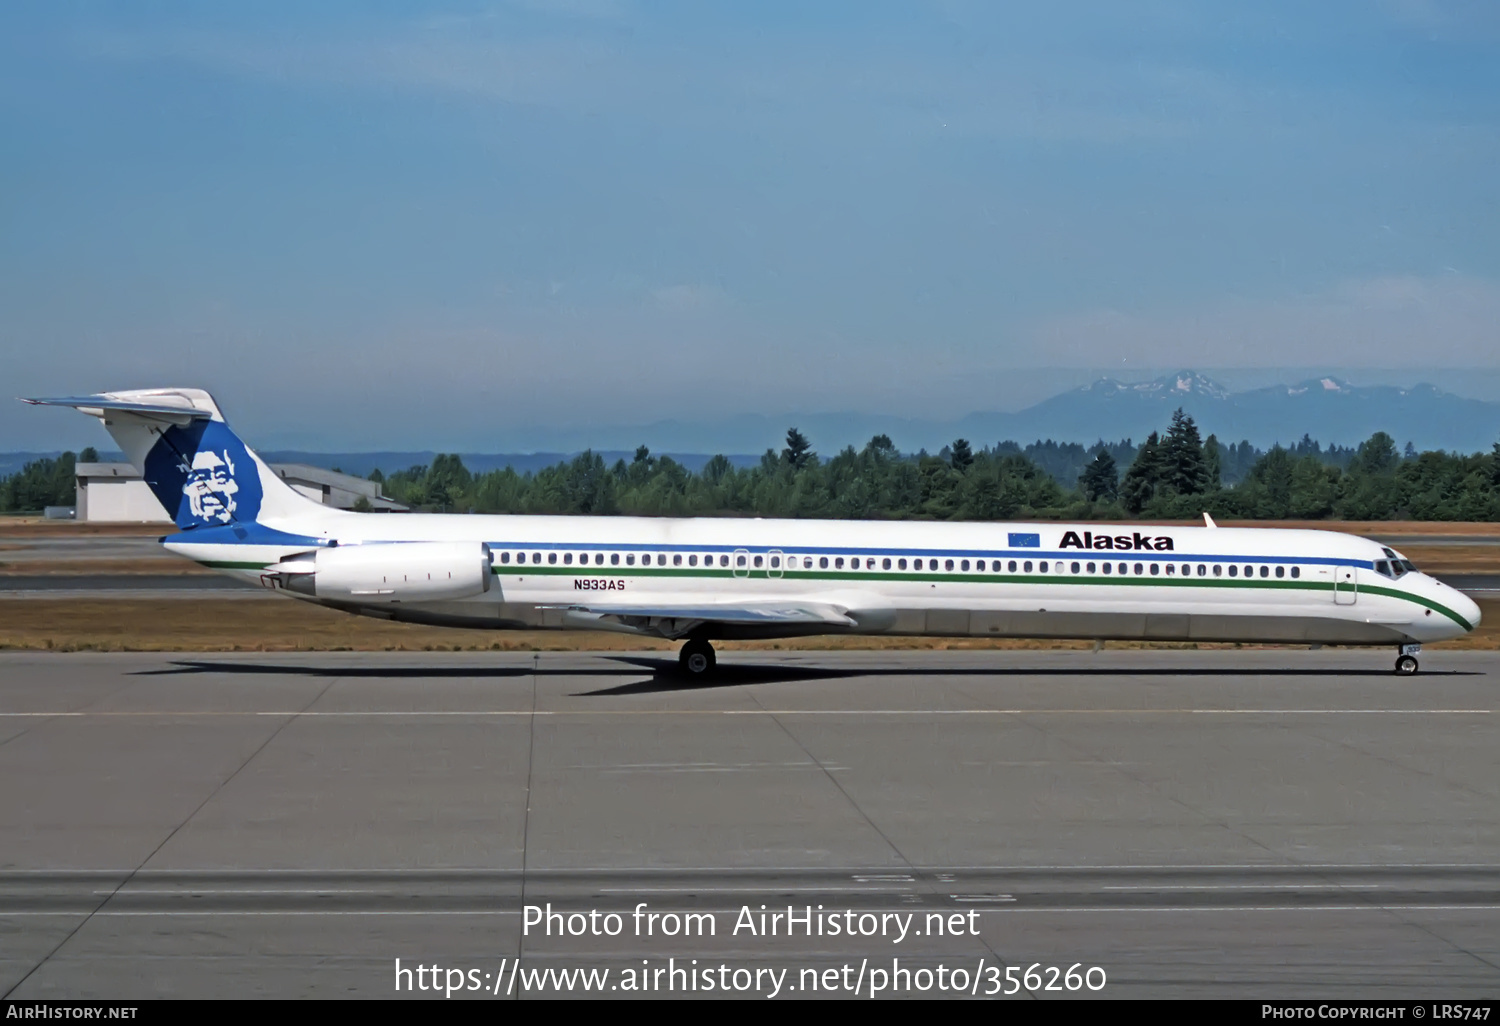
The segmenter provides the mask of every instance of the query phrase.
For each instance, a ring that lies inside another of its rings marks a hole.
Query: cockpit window
[[[1374,569],[1383,576],[1393,579],[1397,579],[1409,572],[1414,572],[1416,568],[1408,560],[1393,558],[1394,559],[1376,561],[1372,564]]]

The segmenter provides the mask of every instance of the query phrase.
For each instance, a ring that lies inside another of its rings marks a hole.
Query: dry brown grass
[[[72,599],[0,600],[0,649],[75,651],[370,651],[393,650],[424,651],[628,651],[676,649],[676,644],[604,632],[503,632],[413,626],[348,615],[288,599],[258,598],[236,599]],[[1091,647],[1092,642],[983,639],[819,637],[768,642],[725,642],[722,649],[876,650],[881,649],[1079,649]],[[1485,621],[1477,632],[1442,647],[1500,649],[1500,600],[1481,601]],[[1111,648],[1184,646],[1110,642]]]
[[[88,559],[60,559],[42,560],[28,559],[0,561],[0,582],[7,575],[46,575],[50,576],[91,575],[210,575],[217,572],[177,556],[165,553],[159,557]]]

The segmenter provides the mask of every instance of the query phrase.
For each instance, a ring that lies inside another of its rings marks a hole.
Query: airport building
[[[139,471],[128,463],[77,463],[76,468],[76,520],[95,522],[170,522],[171,518],[143,480]],[[299,493],[322,504],[344,509],[360,508],[380,512],[406,512],[407,508],[384,497],[379,483],[339,472],[303,464],[272,464],[271,469]]]

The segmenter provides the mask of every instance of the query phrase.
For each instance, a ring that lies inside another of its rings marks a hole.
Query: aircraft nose
[[[1467,632],[1478,628],[1482,618],[1482,612],[1478,604],[1469,596],[1447,584],[1439,582],[1440,593],[1437,597],[1439,601],[1465,622]]]
[[[1477,602],[1468,596],[1455,590],[1454,597],[1456,605],[1456,611],[1470,623],[1470,630],[1478,629],[1482,619],[1482,612]]]

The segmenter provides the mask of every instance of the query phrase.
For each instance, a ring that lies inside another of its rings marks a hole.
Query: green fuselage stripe
[[[1120,586],[1194,588],[1253,588],[1278,590],[1332,591],[1334,583],[1304,579],[1226,578],[1050,575],[974,574],[939,572],[915,572],[799,570],[773,578],[764,568],[748,572],[742,579],[754,580],[933,583]],[[611,577],[641,577],[724,580],[737,578],[732,568],[522,565],[494,565],[492,571],[496,576]],[[1427,597],[1368,583],[1359,587],[1358,591],[1411,602],[1440,613],[1470,632],[1474,626],[1454,611]],[[263,562],[218,561],[200,561],[206,568],[233,570],[263,570],[269,565]]]
[[[744,578],[754,580],[863,581],[986,584],[1071,585],[1197,588],[1253,588],[1277,590],[1332,591],[1335,583],[1308,579],[1212,578],[1110,576],[979,574],[936,572],[844,572],[820,570],[809,571],[801,570],[773,578],[763,568],[752,572]],[[730,568],[632,567],[613,566],[495,565],[493,574],[512,576],[635,577],[731,579],[736,576]],[[1425,597],[1376,585],[1361,585],[1358,591],[1412,602],[1442,614],[1468,631],[1474,627],[1450,608]]]

